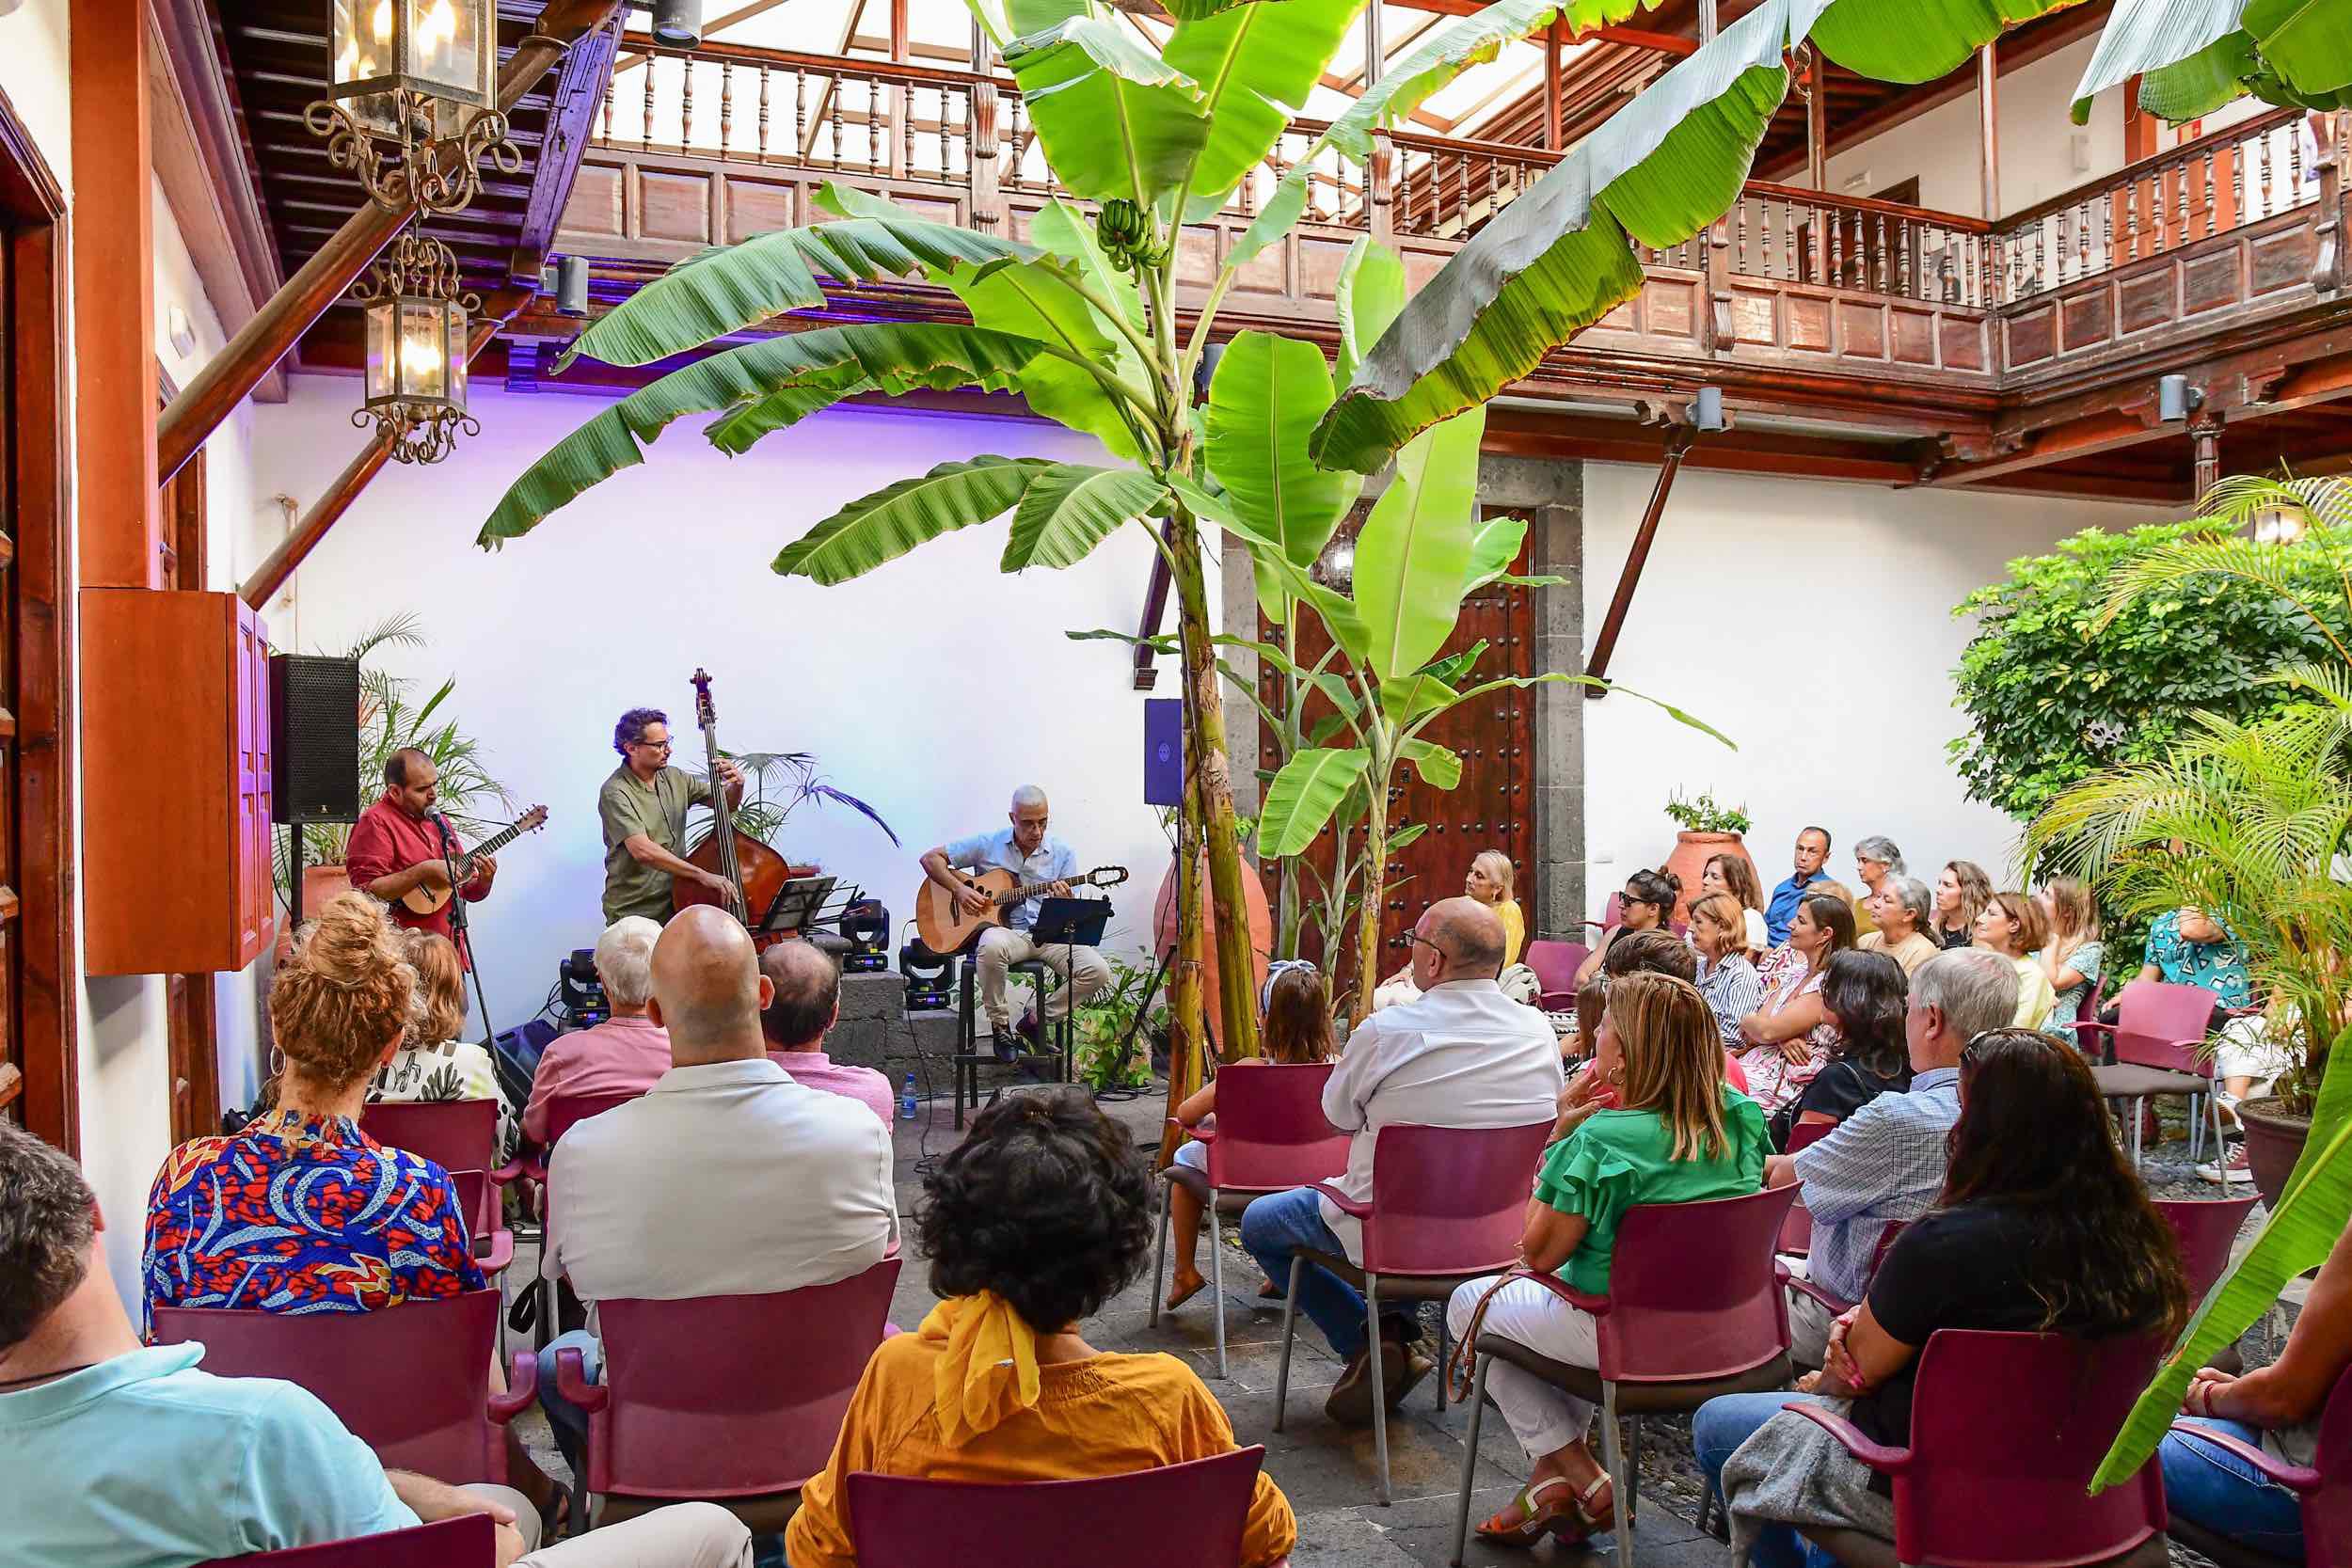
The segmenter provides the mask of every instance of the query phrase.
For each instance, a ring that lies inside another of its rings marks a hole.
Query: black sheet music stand
[[[756,934],[797,933],[805,937],[829,919],[835,920],[862,892],[854,883],[843,888],[838,879],[829,875],[787,879],[779,890],[760,920],[750,928]]]
[[[960,1015],[961,1047],[954,1057],[956,1084],[955,1127],[961,1131],[967,1104],[975,1108],[980,1104],[978,1070],[982,1066],[1052,1062],[1058,1082],[1072,1082],[1075,1008],[1067,1008],[1053,1027],[1051,1049],[1007,1058],[977,1050],[977,932],[973,944],[961,956]],[[1099,945],[1112,908],[1107,898],[1049,897],[1041,901],[1039,914],[1028,933],[1037,949],[1064,946],[1066,968],[1074,945]],[[1045,1037],[1045,1001],[1053,974],[1041,957],[1009,966],[1009,973],[1029,976],[1034,987],[1041,1038]]]

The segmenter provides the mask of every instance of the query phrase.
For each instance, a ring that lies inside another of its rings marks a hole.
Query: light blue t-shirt
[[[1015,847],[1010,824],[994,832],[961,838],[943,847],[949,864],[953,867],[1009,870],[1024,884],[1071,879],[1076,875],[1075,856],[1066,845],[1049,833],[1041,840],[1037,850],[1024,858]],[[1033,927],[1042,900],[1033,896],[1008,911],[1007,924],[1015,929],[1027,930]]]
[[[415,1527],[419,1519],[393,1493],[374,1454],[315,1397],[295,1385],[273,1379],[215,1377],[195,1369],[204,1347],[193,1343],[145,1348],[52,1382],[0,1395],[0,1556],[12,1568],[167,1568]]]

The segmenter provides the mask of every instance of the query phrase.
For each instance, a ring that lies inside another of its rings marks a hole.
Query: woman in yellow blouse
[[[1502,922],[1505,937],[1503,966],[1504,970],[1518,962],[1524,945],[1525,927],[1523,912],[1514,897],[1515,868],[1509,858],[1498,849],[1488,849],[1476,855],[1464,881],[1467,895],[1491,909]],[[1421,993],[1412,981],[1409,961],[1375,990],[1375,1009],[1412,1000]]]
[[[1007,1098],[978,1116],[965,1142],[941,1160],[917,1211],[918,1253],[930,1259],[930,1287],[942,1298],[916,1331],[886,1339],[868,1363],[826,1469],[806,1484],[785,1543],[793,1568],[849,1568],[859,1560],[845,1501],[845,1479],[856,1471],[1007,1483],[1115,1475],[1216,1456],[1237,1447],[1227,1416],[1197,1374],[1175,1356],[1099,1352],[1082,1338],[1079,1327],[1144,1266],[1152,1236],[1149,1164],[1082,1088],[1064,1086]],[[1288,1556],[1297,1538],[1293,1509],[1270,1478],[1261,1473],[1245,1529],[1239,1568],[1263,1568]]]
[[[2048,934],[2048,922],[2037,901],[2021,892],[2003,892],[1993,895],[1977,917],[1973,945],[1993,950],[2010,959],[2018,972],[2021,989],[2018,1008],[2012,1022],[2014,1027],[2038,1030],[2044,1028],[2055,1004],[2055,991],[2040,962],[2028,956],[2042,947]]]

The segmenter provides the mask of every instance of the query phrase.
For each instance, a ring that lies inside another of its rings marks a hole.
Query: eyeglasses
[[[1414,930],[1408,930],[1406,934],[1408,942],[1416,942],[1426,945],[1442,960],[1451,961],[1454,955],[1440,944]]]
[[[668,751],[672,749],[674,743],[667,739],[657,741],[641,740],[630,744],[634,747],[662,751]]]

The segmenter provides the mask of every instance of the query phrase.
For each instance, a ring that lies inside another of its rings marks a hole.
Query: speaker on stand
[[[303,918],[303,833],[307,825],[356,823],[361,808],[358,753],[359,670],[356,658],[278,654],[269,659],[273,821],[291,827],[290,927],[298,927]]]

